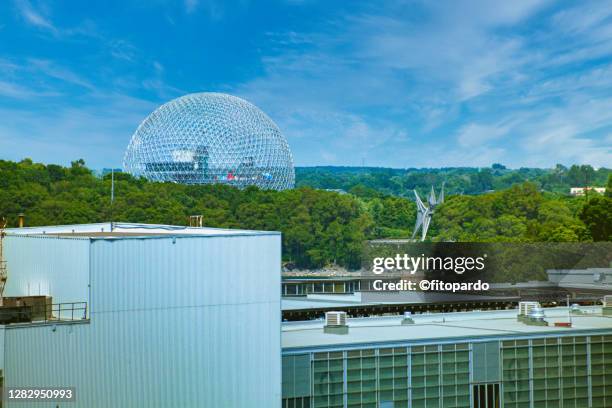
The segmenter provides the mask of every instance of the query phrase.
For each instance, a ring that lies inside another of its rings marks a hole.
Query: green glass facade
[[[283,358],[283,408],[309,407],[388,408],[408,407],[413,408],[582,408],[612,408],[612,334],[583,336],[540,337],[486,341],[477,340],[438,344],[415,344],[396,347],[369,347],[285,354]]]

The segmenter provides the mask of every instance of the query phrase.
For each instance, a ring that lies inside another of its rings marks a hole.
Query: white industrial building
[[[8,407],[83,407],[340,408],[584,408],[612,408],[612,294],[602,306],[541,308],[534,302],[532,313],[509,310],[411,314],[347,319],[341,310],[349,306],[339,295],[284,300],[286,310],[307,308],[310,301],[319,309],[339,308],[322,320],[281,322],[281,246],[280,233],[120,223],[10,229],[2,241],[9,273],[1,315],[5,322],[18,307],[10,306],[25,300],[52,304],[52,312],[29,317],[0,326],[0,365],[5,387],[74,387],[76,402],[8,403]],[[600,278],[596,285],[608,290]]]
[[[5,387],[75,387],[76,403],[31,403],[34,407],[55,406],[86,407],[281,407],[281,321],[280,288],[281,233],[120,223],[8,229],[4,241],[4,255],[9,269],[5,297],[52,296],[54,317],[45,321],[0,325],[0,347],[4,348],[0,361]],[[56,304],[64,305],[61,313]]]

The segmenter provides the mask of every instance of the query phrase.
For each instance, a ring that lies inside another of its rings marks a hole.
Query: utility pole
[[[570,296],[568,293],[566,297],[568,312],[570,326],[572,326],[572,314],[570,304]]]
[[[3,246],[3,241],[5,236],[5,232],[4,230],[7,224],[6,218],[2,218],[0,221],[0,306],[4,305],[3,304],[3,296],[6,283],[8,277],[8,273],[6,263],[4,259]]]
[[[585,169],[587,168],[583,166],[585,170],[585,184],[586,182],[585,189],[585,201],[588,202],[589,184],[589,180],[588,169]]]

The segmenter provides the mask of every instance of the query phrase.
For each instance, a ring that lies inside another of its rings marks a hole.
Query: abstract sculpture
[[[414,190],[417,207],[417,217],[414,231],[412,237],[413,240],[420,228],[421,230],[421,241],[425,240],[431,220],[433,213],[438,205],[444,202],[444,185],[443,183],[439,197],[437,199],[436,197],[433,186],[432,187],[427,201],[428,201],[429,206],[425,205],[420,198],[416,190]]]

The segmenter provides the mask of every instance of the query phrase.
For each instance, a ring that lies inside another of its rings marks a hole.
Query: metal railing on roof
[[[23,323],[39,323],[76,321],[88,319],[87,310],[88,307],[87,302],[64,302],[64,303],[25,305],[0,307],[0,324]]]

